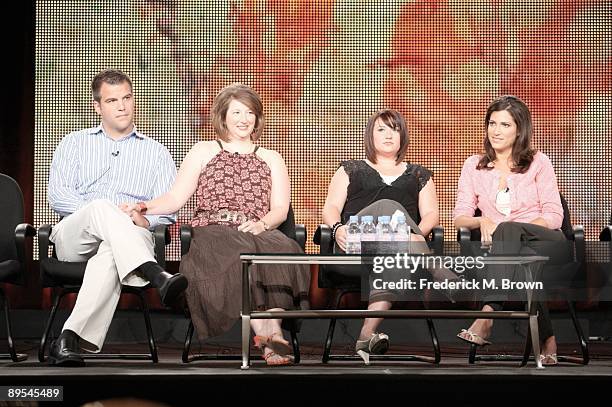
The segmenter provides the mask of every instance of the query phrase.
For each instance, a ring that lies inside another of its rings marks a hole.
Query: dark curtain
[[[34,46],[35,6],[34,1],[23,1],[4,3],[1,7],[5,22],[0,25],[3,48],[2,66],[1,70],[2,94],[0,98],[0,171],[12,177],[20,184],[24,197],[26,222],[33,223],[33,172],[34,150]],[[39,308],[41,303],[41,293],[37,273],[38,268],[29,263],[27,271],[27,283],[25,287],[5,286],[12,308]]]

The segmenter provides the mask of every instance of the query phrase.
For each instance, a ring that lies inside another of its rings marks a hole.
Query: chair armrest
[[[38,230],[39,254],[39,260],[49,259],[49,255],[50,235],[53,227],[49,224],[45,224],[40,226]]]
[[[306,239],[307,233],[306,226],[303,224],[296,224],[295,227],[296,240],[302,249],[304,252],[305,250]]]
[[[171,237],[169,229],[167,225],[160,224],[155,227],[153,232],[154,238],[154,244],[155,256],[158,264],[164,269],[166,265],[165,246],[171,243]]]
[[[324,224],[319,225],[320,233],[320,254],[333,254],[333,247],[334,241],[332,238],[332,230],[329,226]]]
[[[16,226],[15,233],[15,241],[18,259],[22,266],[26,264],[26,246],[25,242],[27,237],[32,237],[36,235],[36,229],[31,225],[26,223],[22,223]]]
[[[599,237],[600,241],[612,241],[612,225],[607,225],[609,226],[605,226],[602,230]]]
[[[188,224],[182,224],[180,228],[180,236],[181,256],[185,255],[189,252],[191,240],[193,236],[193,227]]]
[[[471,255],[472,251],[470,247],[473,235],[472,231],[466,227],[458,227],[457,230],[457,241],[459,242],[461,255],[465,256],[467,255]]]
[[[444,241],[444,229],[441,225],[437,225],[432,229],[431,234],[431,242],[432,248],[435,254],[441,255],[443,253]]]
[[[600,241],[605,242],[609,242],[609,253],[608,262],[612,261],[612,225],[606,225],[601,232],[599,237]]]
[[[457,228],[457,241],[461,243],[468,242],[472,239],[471,238],[472,234],[470,229],[466,227],[461,227]]]
[[[576,261],[583,265],[584,265],[586,256],[585,242],[584,231],[584,227],[581,225],[575,225],[573,228],[573,233],[572,237],[575,243]]]

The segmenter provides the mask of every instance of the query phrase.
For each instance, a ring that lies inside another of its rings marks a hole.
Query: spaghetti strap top
[[[222,224],[235,227],[239,225],[239,221],[216,221],[214,216],[220,212],[229,211],[243,214],[246,219],[253,220],[261,219],[269,210],[271,191],[271,171],[267,163],[256,155],[257,146],[252,153],[242,154],[229,152],[223,148],[221,143],[217,140],[221,150],[205,165],[200,174],[196,191],[196,207],[194,216],[191,222],[192,226],[205,226],[211,224]]]
[[[222,144],[219,139],[216,139],[217,144],[218,144],[221,149],[221,150],[225,151]],[[260,146],[256,145],[252,153],[251,154],[257,153],[255,152],[260,148],[258,147]],[[238,153],[233,153],[236,154]]]

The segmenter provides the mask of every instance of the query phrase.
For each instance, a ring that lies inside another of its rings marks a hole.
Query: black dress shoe
[[[188,282],[186,278],[179,273],[172,275],[164,271],[161,276],[162,283],[159,287],[159,291],[162,302],[167,306],[171,306],[177,299],[180,295],[188,286]]]
[[[183,291],[188,287],[188,281],[184,276],[178,273],[173,275],[167,272],[155,262],[146,262],[139,267],[145,276],[150,282],[152,286],[158,288],[162,302],[167,306],[172,305]]]
[[[85,365],[84,360],[79,353],[79,337],[73,332],[69,330],[64,330],[60,336],[50,344],[48,363],[51,365],[56,366],[76,367]]]

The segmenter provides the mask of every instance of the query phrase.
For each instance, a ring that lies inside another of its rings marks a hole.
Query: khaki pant
[[[63,328],[73,331],[94,348],[94,352],[100,351],[120,297],[121,285],[144,286],[149,282],[132,272],[145,262],[154,261],[154,245],[152,235],[148,230],[134,225],[129,216],[122,212],[118,207],[108,200],[95,200],[62,220],[53,228],[50,240],[55,244],[57,256],[60,261],[79,262],[87,261],[83,282],[74,308]]]

